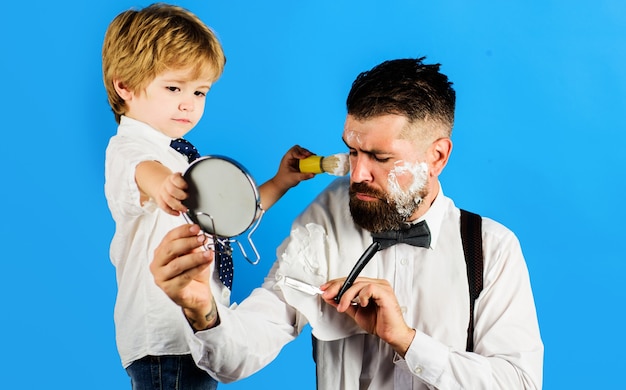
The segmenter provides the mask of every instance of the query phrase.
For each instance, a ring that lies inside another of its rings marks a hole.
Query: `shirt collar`
[[[163,146],[169,147],[172,138],[155,129],[149,125],[145,123],[129,117],[122,115],[120,120],[120,124],[118,128],[118,135],[133,138],[139,138]]]
[[[441,185],[438,185],[439,189],[438,193],[427,212],[415,222],[425,220],[428,225],[431,235],[431,241],[430,248],[434,250],[437,242],[443,218],[446,211],[446,206],[445,197]]]

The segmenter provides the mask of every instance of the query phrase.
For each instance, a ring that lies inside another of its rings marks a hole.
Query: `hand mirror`
[[[219,240],[226,240],[230,242],[236,242],[246,260],[253,264],[257,264],[260,259],[258,252],[252,241],[251,236],[258,226],[264,211],[261,206],[259,191],[252,177],[242,165],[230,158],[223,156],[211,155],[202,157],[196,160],[188,167],[183,176],[188,185],[188,197],[183,203],[188,209],[185,217],[200,226],[205,233],[213,235]],[[247,239],[255,254],[255,258],[249,258],[241,243],[236,237],[241,235],[248,231]]]

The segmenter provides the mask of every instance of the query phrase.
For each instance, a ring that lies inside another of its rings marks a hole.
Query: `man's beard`
[[[401,204],[398,204],[389,193],[371,188],[366,183],[351,183],[349,191],[350,198],[349,201],[350,212],[355,223],[361,227],[371,232],[379,232],[399,229],[405,225],[407,219],[413,214],[427,194],[426,185],[410,196],[404,196]],[[363,201],[357,198],[356,193],[362,193],[379,199],[374,201]]]

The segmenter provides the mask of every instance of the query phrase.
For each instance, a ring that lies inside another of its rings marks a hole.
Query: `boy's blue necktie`
[[[195,147],[188,141],[182,138],[178,138],[171,141],[170,146],[177,151],[187,157],[189,163],[190,163],[201,157],[199,153]]]
[[[232,250],[229,241],[225,239],[222,243],[220,240],[215,239],[215,252],[218,268],[219,277],[222,282],[227,288],[231,289],[234,275],[234,268],[232,256]],[[177,151],[187,157],[189,163],[191,163],[201,157],[201,156],[195,147],[188,141],[182,138],[171,140],[170,146]]]

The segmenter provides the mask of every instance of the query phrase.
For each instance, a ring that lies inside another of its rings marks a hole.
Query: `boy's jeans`
[[[169,355],[167,356],[147,356],[132,363],[126,370],[131,380],[132,390],[215,390],[217,387],[217,382],[204,371],[198,368],[190,355],[173,356]]]

